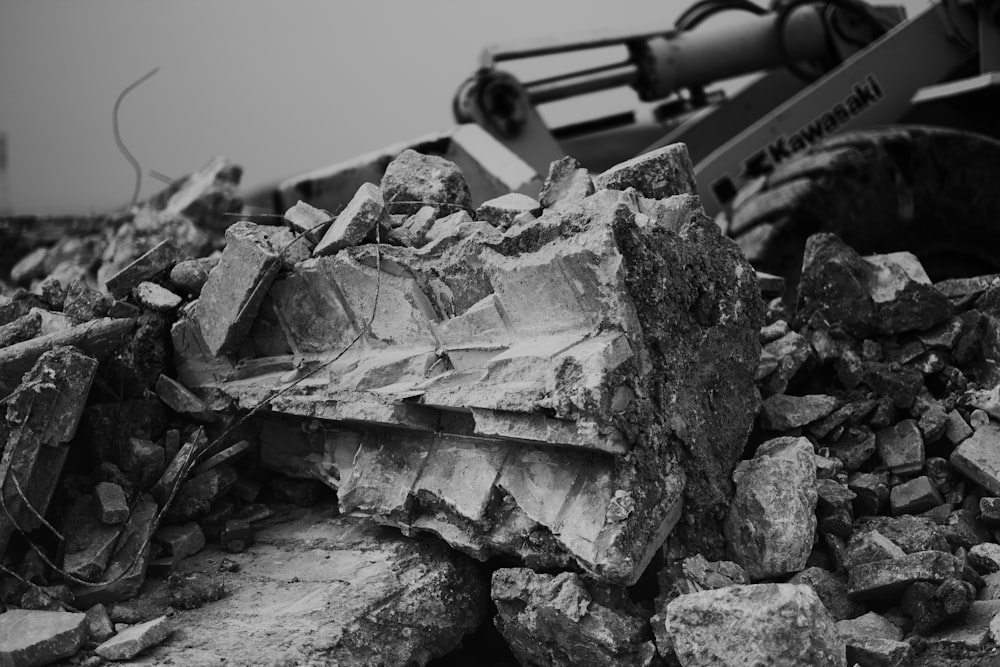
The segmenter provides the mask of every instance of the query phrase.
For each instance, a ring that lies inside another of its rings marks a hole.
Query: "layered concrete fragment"
[[[235,367],[181,375],[195,393],[226,397],[245,409],[266,398],[274,412],[318,419],[325,436],[296,439],[296,457],[310,451],[314,464],[292,465],[266,443],[261,457],[288,473],[295,469],[338,488],[343,511],[359,510],[405,530],[430,531],[477,558],[513,553],[535,567],[561,566],[573,561],[600,580],[633,583],[680,516],[686,481],[687,510],[706,541],[722,542],[712,516],[731,492],[731,475],[756,410],[751,378],[757,362],[761,307],[754,272],[689,195],[651,201],[635,193],[604,190],[502,235],[489,224],[470,222],[420,248],[359,246],[302,262],[270,289],[272,305],[296,358],[244,359]],[[180,349],[179,370],[205,362],[195,345]]]
[[[15,531],[30,532],[41,525],[40,515],[44,515],[58,482],[69,451],[68,445],[75,435],[89,391],[97,370],[97,361],[70,347],[58,347],[41,355],[15,391],[7,400],[5,418],[0,424],[0,489],[4,510],[0,515],[0,556],[5,551],[9,539]]]

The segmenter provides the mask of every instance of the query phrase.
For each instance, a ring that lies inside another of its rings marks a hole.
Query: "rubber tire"
[[[780,165],[754,193],[743,195],[732,216],[730,231],[756,269],[784,276],[793,284],[798,278],[806,238],[816,232],[833,232],[863,255],[909,250],[919,257],[932,280],[1000,273],[1000,142],[987,137],[951,129],[923,126],[897,126],[837,135]]]

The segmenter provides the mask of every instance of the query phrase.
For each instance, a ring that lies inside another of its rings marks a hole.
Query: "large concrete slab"
[[[335,506],[322,505],[309,509],[281,509],[256,532],[256,542],[243,553],[231,554],[213,545],[181,563],[180,573],[203,572],[225,586],[227,597],[197,609],[176,612],[171,620],[175,632],[162,644],[146,651],[143,663],[200,666],[227,664],[335,664],[346,667],[422,665],[458,648],[464,634],[474,631],[485,618],[489,585],[470,561],[435,540],[407,538],[362,518],[339,515]],[[240,570],[231,574],[219,573],[219,562],[224,557],[236,562]]]
[[[722,539],[714,517],[732,492],[731,474],[757,409],[752,379],[760,351],[757,336],[762,310],[755,275],[735,246],[719,232],[692,195],[647,200],[633,191],[604,190],[502,234],[486,223],[469,223],[419,249],[368,244],[301,262],[270,290],[273,309],[295,355],[266,358],[243,357],[230,369],[184,373],[183,381],[196,391],[247,409],[266,400],[272,411],[316,420],[331,438],[288,438],[299,458],[305,446],[312,465],[284,464],[274,447],[263,457],[284,472],[292,469],[337,486],[344,511],[358,510],[405,529],[431,531],[478,558],[511,553],[545,568],[574,561],[593,576],[618,583],[633,583],[680,516],[682,503],[694,519],[685,530],[709,535],[690,540]],[[189,369],[206,362],[200,345],[179,346],[178,369]],[[352,458],[337,448],[357,442]]]

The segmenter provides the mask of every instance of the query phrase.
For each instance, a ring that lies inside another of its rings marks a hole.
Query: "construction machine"
[[[910,18],[900,6],[873,6],[859,0],[779,0],[766,9],[748,0],[702,0],[689,7],[670,30],[598,33],[580,37],[491,47],[484,50],[476,73],[460,86],[453,103],[459,123],[476,123],[544,175],[551,161],[569,154],[594,171],[673,142],[685,142],[694,161],[702,204],[739,243],[758,270],[795,276],[807,235],[831,230],[864,254],[908,249],[919,255],[932,278],[1000,272],[1000,71],[1000,0],[937,0]],[[619,88],[635,91],[637,109],[553,128],[543,120],[545,105]],[[617,54],[612,62],[524,82],[500,67],[517,67],[532,59],[586,51]],[[735,90],[720,83],[741,76],[750,78]]]

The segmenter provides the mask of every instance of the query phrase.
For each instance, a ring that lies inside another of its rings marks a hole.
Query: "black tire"
[[[745,196],[733,214],[730,231],[757,270],[783,275],[794,284],[799,273],[805,241],[814,232],[833,232],[863,255],[908,250],[918,255],[932,280],[1000,273],[1000,142],[980,135],[950,129],[920,126],[898,126],[838,135],[779,165],[756,192]]]

